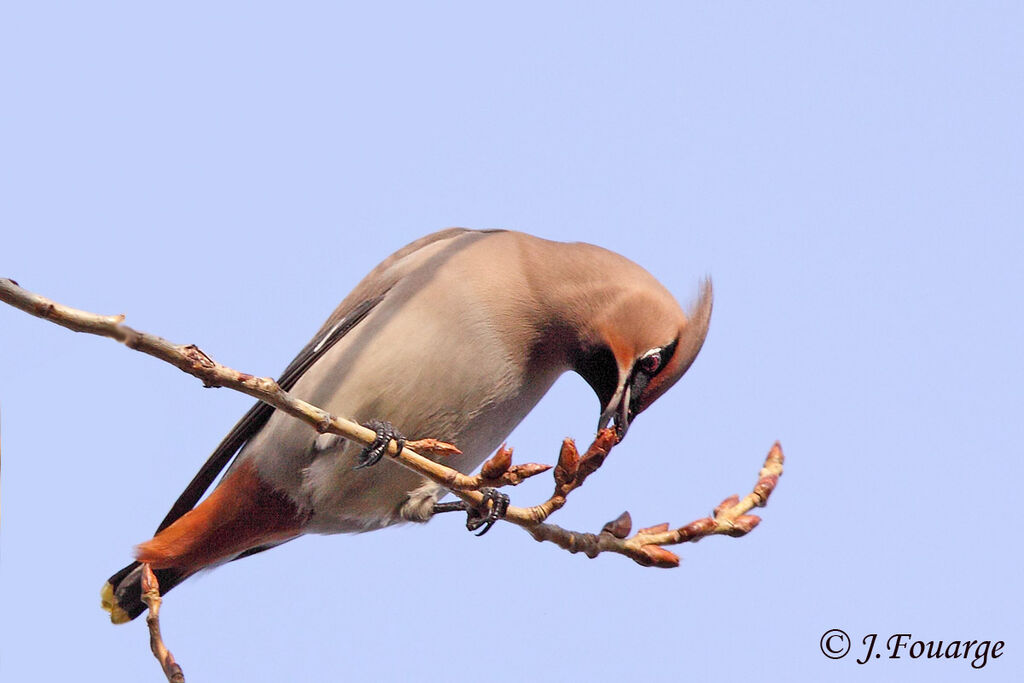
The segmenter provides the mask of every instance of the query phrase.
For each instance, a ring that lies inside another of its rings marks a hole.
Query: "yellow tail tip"
[[[131,619],[126,611],[122,609],[118,603],[114,594],[114,587],[108,582],[103,585],[101,592],[101,607],[110,614],[110,619],[113,624],[121,624],[128,623]]]

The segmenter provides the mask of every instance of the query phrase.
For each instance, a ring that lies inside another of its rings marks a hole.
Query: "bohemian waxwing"
[[[621,440],[633,419],[682,376],[698,354],[707,332],[712,305],[711,283],[707,280],[689,318],[670,293],[645,270],[622,256],[589,244],[553,242],[512,231],[475,231],[455,228],[428,235],[393,253],[356,286],[282,375],[279,383],[293,395],[340,416],[361,422],[384,419],[395,427],[384,431],[384,445],[399,433],[412,439],[432,437],[457,445],[463,454],[446,458],[445,464],[468,473],[493,452],[565,371],[574,370],[593,388],[601,404],[600,427],[613,421]],[[445,490],[387,459],[371,467],[356,467],[367,460],[365,447],[332,434],[319,435],[305,423],[258,402],[229,433],[176,502],[151,539],[136,548],[137,561],[112,576],[103,588],[103,604],[116,624],[131,620],[146,609],[140,599],[140,562],[150,563],[164,592],[201,569],[256,553],[304,534],[368,531],[407,521],[427,521]],[[233,455],[234,460],[217,487],[197,506],[200,498]]]

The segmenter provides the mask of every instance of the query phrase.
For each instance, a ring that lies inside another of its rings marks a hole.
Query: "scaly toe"
[[[400,452],[403,448],[406,440],[393,426],[389,421],[372,420],[362,425],[375,431],[376,437],[372,443],[364,447],[358,457],[358,462],[353,469],[360,469],[374,465],[380,461],[386,451],[390,442],[394,441],[396,445],[396,452]]]

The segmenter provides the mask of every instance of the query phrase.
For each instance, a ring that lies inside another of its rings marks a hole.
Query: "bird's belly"
[[[442,497],[446,490],[428,483],[424,478],[399,464],[386,458],[370,468],[354,469],[362,444],[320,437],[319,444],[326,447],[319,451],[314,445],[315,456],[303,472],[302,493],[312,512],[306,531],[316,533],[334,533],[366,531],[402,522],[401,509],[415,490],[421,496]],[[441,409],[434,414],[438,427],[425,429],[420,421],[403,427],[403,419],[390,417],[397,429],[411,439],[434,437],[454,444],[463,452],[438,461],[468,474],[495,450],[536,403],[531,397],[520,395],[499,403],[492,402],[470,413],[454,414]]]

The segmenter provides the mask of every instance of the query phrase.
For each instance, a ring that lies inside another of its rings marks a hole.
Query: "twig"
[[[165,645],[161,636],[159,620],[159,611],[162,601],[157,579],[148,564],[143,564],[141,580],[142,598],[149,610],[146,619],[150,635],[150,644],[152,652],[160,664],[167,679],[170,683],[185,683],[185,678],[181,668]]]
[[[536,524],[543,522],[554,512],[563,507],[569,494],[583,484],[587,477],[599,468],[618,440],[615,431],[609,427],[599,431],[593,442],[581,458],[573,440],[568,438],[563,441],[554,475],[555,483],[554,491],[547,501],[537,506],[530,508],[531,520]]]
[[[666,524],[643,529],[630,539],[628,513],[607,525],[598,535],[569,531],[543,521],[563,506],[569,493],[582,485],[586,478],[599,468],[616,442],[612,430],[601,430],[582,458],[571,439],[564,440],[555,472],[555,490],[546,502],[530,508],[510,506],[503,519],[526,529],[536,540],[551,541],[571,552],[583,552],[591,558],[604,551],[623,554],[646,566],[676,567],[680,559],[660,546],[695,541],[712,534],[745,535],[760,521],[758,517],[744,514],[755,506],[763,506],[782,472],[783,455],[778,443],[772,448],[754,491],[740,502],[735,495],[722,503],[712,516],[671,531]],[[248,394],[310,424],[320,433],[333,433],[364,444],[373,443],[376,432],[289,395],[272,379],[243,373],[217,363],[195,345],[175,345],[159,337],[134,330],[123,323],[124,315],[103,316],[67,307],[21,288],[12,280],[0,279],[0,299],[29,313],[76,331],[114,338],[135,350],[157,357],[202,380],[207,387],[223,386]],[[455,447],[431,438],[409,443],[398,453],[393,442],[389,443],[387,452],[395,461],[452,491],[456,496],[478,508],[484,503],[479,488],[513,485],[550,468],[536,464],[511,465],[511,450],[504,447],[482,466],[481,473],[471,477],[420,455],[414,447],[438,456],[459,451]]]
[[[203,381],[205,387],[227,387],[254,397],[308,423],[320,433],[333,433],[364,444],[373,443],[377,433],[356,423],[334,415],[287,393],[273,379],[240,372],[216,362],[194,344],[177,345],[157,336],[138,331],[124,324],[125,315],[104,316],[65,306],[22,288],[13,280],[0,278],[0,300],[33,315],[50,321],[77,332],[84,332],[114,339],[137,351],[156,357]],[[479,507],[484,497],[476,491],[480,486],[478,478],[468,476],[430,460],[413,450],[412,445],[425,444],[434,453],[459,452],[455,447],[433,439],[411,442],[400,452],[396,452],[394,441],[388,443],[387,454],[406,467],[445,487],[470,504]]]
[[[606,524],[599,534],[572,532],[551,524],[540,524],[527,529],[537,541],[550,541],[573,553],[581,552],[592,558],[603,552],[612,552],[626,555],[641,565],[672,569],[680,564],[680,558],[662,546],[693,542],[710,535],[724,535],[739,537],[748,533],[760,523],[759,516],[745,514],[755,507],[764,507],[783,472],[784,456],[780,445],[777,441],[769,452],[752,492],[740,500],[735,494],[726,499],[713,511],[713,515],[672,530],[665,523],[639,530],[634,536],[628,537],[632,525],[629,513],[625,512],[618,518]]]

